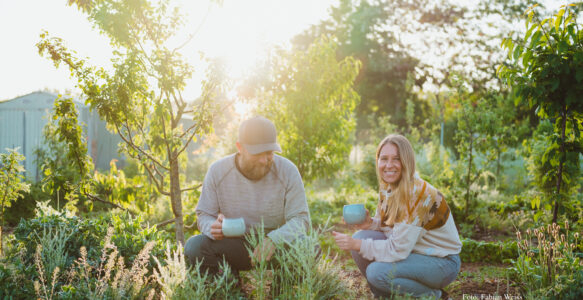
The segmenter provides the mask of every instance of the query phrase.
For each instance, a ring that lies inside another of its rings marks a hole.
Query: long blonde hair
[[[411,194],[414,185],[415,167],[415,157],[413,149],[408,139],[401,135],[397,134],[391,134],[384,138],[379,144],[376,151],[376,158],[375,162],[377,178],[379,184],[379,188],[381,188],[385,185],[378,171],[378,162],[380,153],[383,147],[389,143],[393,144],[397,147],[402,167],[401,168],[401,177],[396,187],[393,185],[391,193],[387,200],[387,211],[381,213],[381,221],[391,225],[402,220],[405,216],[405,211],[412,195]],[[378,203],[380,208],[382,203]]]

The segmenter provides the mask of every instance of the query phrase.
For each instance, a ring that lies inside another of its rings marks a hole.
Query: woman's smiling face
[[[397,185],[401,178],[401,174],[402,166],[397,146],[389,142],[383,146],[379,154],[378,161],[378,172],[381,179],[386,183],[393,186]]]

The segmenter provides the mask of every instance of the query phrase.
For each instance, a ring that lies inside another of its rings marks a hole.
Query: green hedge
[[[475,240],[463,238],[462,241],[463,247],[460,256],[462,262],[475,262],[498,263],[506,263],[510,259],[516,259],[518,256],[518,250],[516,241],[494,242],[475,241]]]

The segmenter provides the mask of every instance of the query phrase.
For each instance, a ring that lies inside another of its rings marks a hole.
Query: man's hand
[[[211,234],[214,238],[216,240],[222,240],[224,237],[222,230],[222,223],[224,216],[223,214],[219,214],[216,220],[211,225]]]
[[[349,250],[360,251],[361,244],[362,240],[352,238],[351,236],[333,231],[332,233],[336,242],[340,249],[345,250]]]
[[[254,250],[252,260],[252,264],[259,262],[262,258],[266,260],[264,261],[269,261],[274,253],[275,249],[275,246],[269,237],[265,237],[262,244],[258,245]]]
[[[369,212],[366,208],[366,216],[365,221],[361,224],[351,225],[347,224],[348,225],[352,227],[351,228],[359,230],[365,230],[370,228],[373,222],[372,219],[369,214]],[[346,224],[343,218],[342,217],[342,221]]]

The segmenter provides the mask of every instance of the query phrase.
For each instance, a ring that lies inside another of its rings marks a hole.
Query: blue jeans
[[[444,257],[437,257],[411,253],[406,259],[392,263],[371,261],[364,258],[360,255],[358,251],[351,251],[352,256],[361,272],[366,278],[375,297],[390,297],[392,293],[401,294],[410,294],[415,297],[428,296],[433,296],[438,300],[441,296],[440,290],[455,280],[460,269],[461,263],[459,255],[451,255]],[[367,239],[380,240],[387,239],[381,231],[364,230],[356,232],[352,237],[356,239]]]

